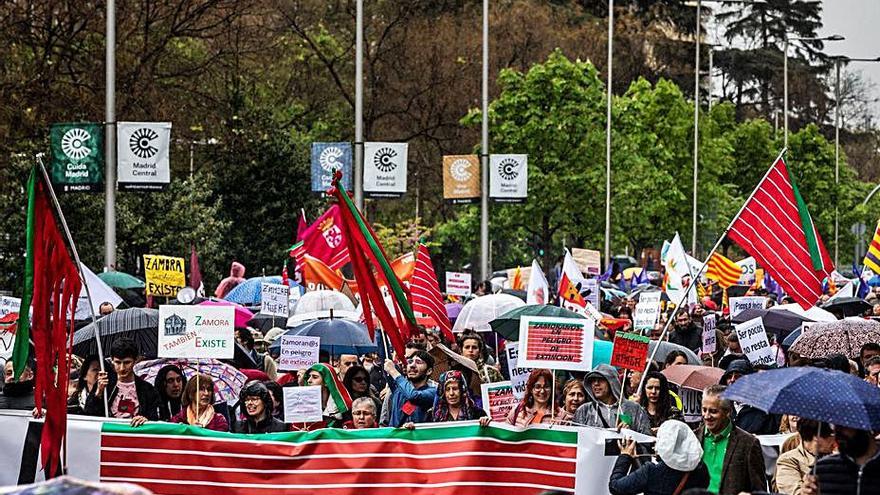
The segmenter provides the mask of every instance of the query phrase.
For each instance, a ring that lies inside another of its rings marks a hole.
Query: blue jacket
[[[399,427],[408,422],[419,423],[427,421],[427,411],[433,407],[437,391],[436,387],[428,384],[416,389],[405,376],[401,375],[387,383],[392,391],[390,406],[389,427]],[[413,405],[413,410],[409,415],[403,410],[407,401]]]
[[[613,495],[634,495],[638,494],[651,495],[669,495],[673,493],[680,482],[685,473],[670,468],[661,461],[642,464],[636,471],[629,472],[633,464],[633,458],[626,455],[620,455],[616,462],[609,481],[609,492]],[[701,461],[695,470],[691,472],[681,492],[691,488],[707,488],[709,484],[709,474],[706,465]]]

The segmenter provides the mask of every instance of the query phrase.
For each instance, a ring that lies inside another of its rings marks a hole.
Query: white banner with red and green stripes
[[[536,427],[523,430],[505,425],[480,426],[474,422],[418,426],[415,430],[395,429],[350,430],[326,429],[317,431],[250,435],[223,433],[167,423],[149,423],[139,428],[90,418],[72,417],[69,422],[67,466],[69,475],[88,480],[135,482],[159,494],[178,495],[272,495],[280,489],[286,494],[356,494],[378,490],[385,494],[394,489],[406,494],[455,495],[481,494],[490,489],[505,494],[537,494],[551,489],[580,494],[605,494],[615,455],[606,455],[606,440],[614,441],[620,435],[592,428]],[[7,469],[0,470],[0,485],[13,485],[42,479],[38,461],[40,421],[6,411],[0,414],[0,458]]]

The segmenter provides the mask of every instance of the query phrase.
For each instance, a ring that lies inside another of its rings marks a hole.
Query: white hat
[[[657,432],[656,439],[656,452],[664,463],[671,468],[678,471],[689,472],[695,469],[699,464],[703,455],[703,450],[696,436],[685,423],[674,420],[668,420],[661,425]]]
[[[263,339],[269,343],[273,342],[282,334],[287,330],[275,327],[267,331]]]

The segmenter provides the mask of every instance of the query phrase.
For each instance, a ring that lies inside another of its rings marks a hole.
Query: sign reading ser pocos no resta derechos
[[[159,309],[158,358],[205,358],[230,359],[234,357],[234,306],[199,306],[161,305]]]

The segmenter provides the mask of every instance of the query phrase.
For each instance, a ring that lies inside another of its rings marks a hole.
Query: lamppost
[[[845,37],[837,34],[823,37],[799,37],[791,38],[786,35],[784,39],[784,45],[783,49],[784,59],[784,109],[783,113],[784,135],[784,146],[788,148],[788,133],[789,125],[788,111],[789,107],[788,100],[788,46],[791,41],[843,41]]]
[[[607,69],[606,134],[606,194],[605,217],[605,238],[604,249],[605,269],[611,266],[610,242],[611,234],[611,216],[610,212],[611,194],[611,130],[612,108],[612,84],[613,50],[614,8],[614,0],[608,0],[608,16]]]

